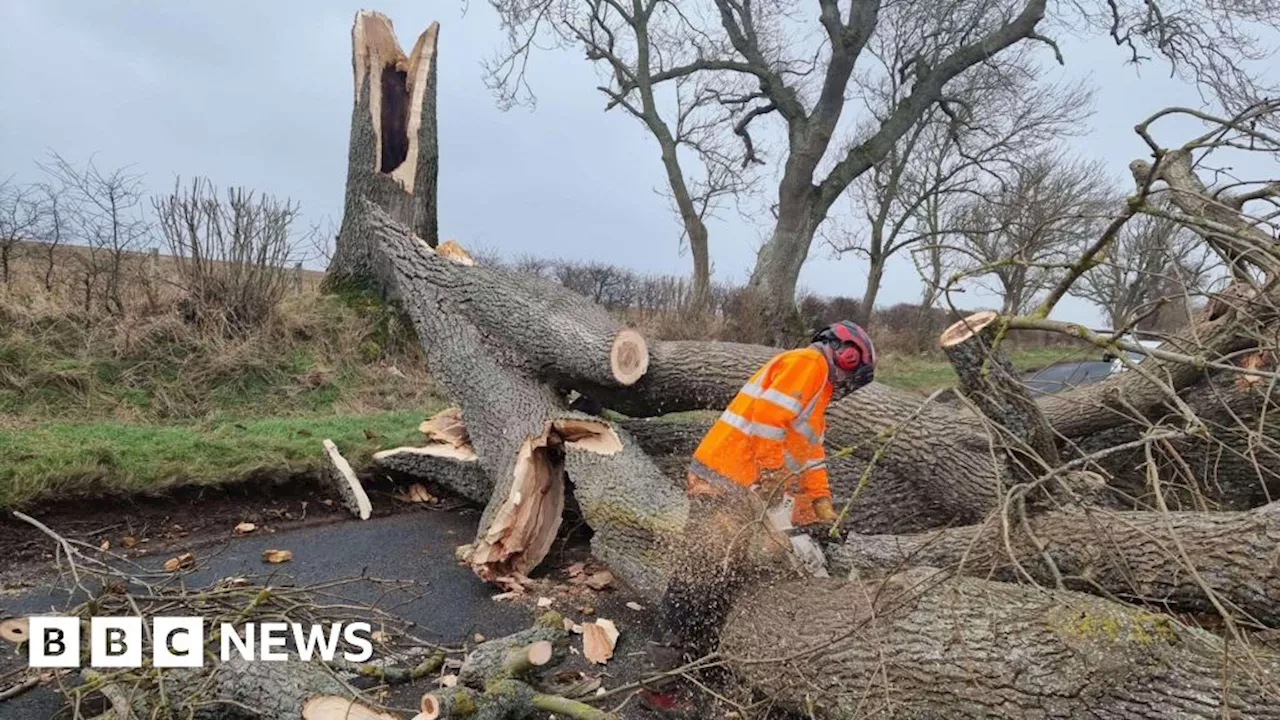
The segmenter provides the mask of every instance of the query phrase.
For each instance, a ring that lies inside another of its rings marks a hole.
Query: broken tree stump
[[[369,240],[358,231],[358,214],[364,201],[376,204],[433,248],[437,243],[437,193],[438,153],[436,107],[436,52],[439,24],[433,22],[419,37],[409,56],[400,48],[391,20],[381,13],[361,9],[356,15],[352,30],[352,61],[354,76],[354,104],[352,113],[343,221],[335,245],[335,251],[324,280],[324,288],[355,287],[382,290],[381,277],[373,271]]]

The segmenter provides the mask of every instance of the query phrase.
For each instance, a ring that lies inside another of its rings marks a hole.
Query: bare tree
[[[36,187],[15,184],[10,179],[0,183],[0,280],[7,284],[11,281],[11,263],[21,243],[33,240],[42,219],[42,207]]]
[[[1071,293],[1095,304],[1106,316],[1112,329],[1133,328],[1148,330],[1172,330],[1178,328],[1168,326],[1171,318],[1187,318],[1193,297],[1203,292],[1212,267],[1211,254],[1203,252],[1195,235],[1172,218],[1139,214],[1122,227],[1103,261],[1082,276]]]
[[[705,219],[720,206],[721,201],[744,190],[749,182],[737,166],[731,144],[719,131],[719,122],[729,114],[721,108],[746,106],[759,96],[707,84],[685,67],[698,59],[699,47],[683,43],[690,23],[678,4],[651,0],[622,0],[498,0],[493,3],[509,33],[509,46],[488,64],[489,82],[504,106],[535,100],[524,74],[530,48],[540,32],[546,31],[557,43],[579,47],[589,60],[599,64],[609,79],[599,90],[608,98],[606,110],[619,108],[639,121],[658,143],[669,191],[693,259],[693,309],[705,313],[711,300],[711,265]],[[682,166],[682,148],[696,160],[700,171],[691,173]],[[663,96],[659,85],[671,80],[670,95]]]
[[[837,254],[854,253],[868,260],[868,274],[858,320],[865,325],[871,323],[887,260],[903,251],[912,251],[946,232],[939,221],[945,207],[961,201],[985,179],[1011,174],[1018,159],[1030,149],[1078,132],[1090,111],[1091,93],[1081,85],[1047,86],[1039,84],[1026,50],[1015,50],[1007,62],[980,67],[960,80],[951,105],[932,109],[880,162],[851,185],[851,200],[856,214],[864,221],[856,232],[842,232],[827,240]],[[907,90],[892,77],[884,88],[876,121],[881,121]],[[933,287],[940,286],[942,269],[940,256],[932,258]],[[934,298],[926,296],[926,308]],[[902,48],[890,49],[900,55]]]
[[[994,279],[994,290],[1001,295],[1005,314],[1020,314],[1028,310],[1038,294],[1047,289],[1088,240],[1097,236],[1108,214],[1118,205],[1100,163],[1070,160],[1060,151],[1040,150],[1013,165],[1013,177],[993,179],[956,208],[951,224],[955,229],[956,250],[963,258],[964,276],[980,280]]]
[[[144,212],[142,177],[123,168],[107,172],[101,171],[91,158],[83,168],[76,168],[57,153],[51,153],[49,159],[39,165],[67,194],[67,208],[74,208],[75,237],[83,247],[76,257],[79,264],[83,306],[88,312],[96,295],[101,301],[102,307],[113,314],[123,313],[125,308],[123,284],[129,259],[149,243],[151,229]]]
[[[185,297],[185,311],[192,321],[223,326],[232,332],[255,328],[269,318],[291,287],[290,265],[296,253],[310,238],[295,238],[290,230],[299,213],[297,204],[239,188],[228,189],[224,201],[209,180],[196,178],[186,189],[176,183],[173,193],[151,199],[159,227],[177,267],[177,282]]]
[[[1055,43],[1039,29],[1046,18],[1048,0],[903,0],[889,4],[878,0],[819,0],[816,8],[786,0],[764,3],[747,0],[499,0],[495,4],[510,40],[495,66],[494,81],[510,97],[529,92],[524,73],[529,54],[543,34],[586,51],[587,58],[607,64],[610,107],[625,107],[640,118],[646,116],[646,97],[657,98],[656,87],[667,84],[699,101],[686,103],[708,135],[742,140],[738,152],[744,166],[768,160],[769,119],[780,120],[777,196],[770,204],[775,219],[750,277],[744,316],[764,315],[770,340],[782,341],[794,327],[796,282],[815,235],[836,200],[853,181],[882,161],[935,107],[952,107],[952,82],[1024,41],[1038,41],[1062,60]],[[1224,101],[1236,102],[1263,90],[1247,79],[1241,60],[1258,52],[1242,19],[1252,21],[1250,28],[1280,24],[1280,10],[1274,3],[1232,2],[1207,4],[1192,0],[1091,0],[1054,5],[1052,23],[1055,27],[1080,26],[1109,33],[1116,41],[1134,49],[1135,60],[1147,51],[1168,59],[1181,71],[1213,88]],[[846,103],[858,94],[852,84],[894,74],[907,89],[883,117],[861,123],[845,117]],[[890,64],[866,51],[875,36],[896,37],[902,62]],[[850,140],[841,136],[845,127],[859,131]],[[675,163],[675,155],[664,150],[664,162]],[[664,129],[646,122],[654,133]]]
[[[37,187],[44,210],[38,238],[42,244],[41,252],[42,260],[42,282],[46,291],[53,291],[55,284],[55,272],[61,257],[60,248],[71,239],[72,229],[69,222],[76,213],[64,188],[52,182],[42,182]]]

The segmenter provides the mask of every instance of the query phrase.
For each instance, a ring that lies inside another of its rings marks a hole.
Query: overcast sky
[[[227,0],[193,3],[165,0],[5,0],[0,3],[0,24],[7,29],[0,51],[0,177],[35,178],[35,161],[53,149],[78,165],[93,155],[102,169],[132,164],[153,191],[164,191],[179,176],[206,175],[219,185],[243,185],[299,201],[309,220],[340,219],[352,96],[350,26],[359,4],[333,0]],[[545,52],[535,56],[531,78],[540,101],[535,109],[499,110],[484,83],[481,63],[503,41],[495,15],[484,0],[473,0],[466,10],[455,0],[380,0],[377,8],[391,17],[406,49],[433,19],[442,23],[439,45],[440,236],[512,257],[523,253],[600,260],[650,272],[686,273],[692,263],[678,251],[679,228],[661,191],[665,186],[656,145],[635,121],[618,113],[604,113],[594,69],[576,53]],[[1198,95],[1155,64],[1140,70],[1123,65],[1125,54],[1105,41],[1063,41],[1067,77],[1090,77],[1097,87],[1097,111],[1088,134],[1072,144],[1082,155],[1104,158],[1118,179],[1126,178],[1128,161],[1148,154],[1131,128],[1141,117],[1170,104],[1202,105]],[[731,213],[711,226],[711,249],[717,280],[744,281],[769,218],[752,222]],[[817,293],[861,296],[866,266],[853,258],[834,260],[816,246],[801,283]],[[915,273],[905,257],[889,269],[879,303],[915,301],[920,293]],[[1097,313],[1085,303],[1068,299],[1059,316],[1096,323]]]

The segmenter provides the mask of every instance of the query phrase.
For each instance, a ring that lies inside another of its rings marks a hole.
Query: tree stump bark
[[[352,59],[354,74],[354,104],[351,123],[344,215],[324,284],[325,288],[354,287],[381,291],[384,278],[374,272],[369,239],[357,230],[363,202],[372,202],[434,248],[437,243],[437,195],[438,153],[436,107],[436,51],[439,23],[432,23],[420,36],[407,57],[398,44],[391,20],[381,13],[363,10],[356,15],[352,31]]]

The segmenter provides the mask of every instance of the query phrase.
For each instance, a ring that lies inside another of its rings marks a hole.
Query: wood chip
[[[290,550],[272,549],[267,549],[262,552],[262,560],[267,563],[278,564],[291,561],[293,558],[293,554]]]
[[[605,570],[593,574],[584,582],[587,586],[595,590],[602,590],[609,586],[613,583],[614,578],[611,572]]]
[[[109,539],[103,539],[101,542],[99,547],[100,551],[105,552],[109,550],[111,545]]]
[[[594,622],[586,623],[583,627],[583,654],[586,659],[596,664],[605,664],[612,657],[618,636],[618,631],[611,621],[602,619]]]
[[[448,688],[455,687],[458,682],[458,676],[455,674],[449,674],[439,678],[437,681],[440,686]]]
[[[493,595],[491,599],[495,601],[505,601],[517,598],[522,597],[524,593],[511,591],[512,592],[505,592]]]
[[[585,569],[585,564],[582,562],[575,562],[567,568],[567,573],[570,578],[578,577],[584,573]]]
[[[630,601],[625,604],[630,609],[636,611],[642,611],[644,608],[638,602]]]
[[[131,534],[125,534],[121,539],[121,544],[124,548],[129,549],[134,548],[137,544],[137,538]]]
[[[0,622],[0,637],[15,644],[23,642],[29,639],[29,622],[27,618],[8,618]]]
[[[473,636],[473,641],[478,644],[486,641],[486,637],[480,633],[475,633]]]
[[[188,552],[169,559],[165,561],[164,566],[165,571],[171,572],[189,567],[193,565],[195,561],[194,555]]]
[[[257,528],[256,524],[249,522],[241,522],[235,526],[233,531],[235,535],[244,535],[255,531]]]
[[[434,503],[439,499],[434,496],[420,483],[415,482],[408,488],[406,492],[396,494],[395,497],[403,502],[412,503]]]
[[[552,598],[548,597],[539,597],[537,601],[537,608],[548,608],[552,606],[553,602]]]

